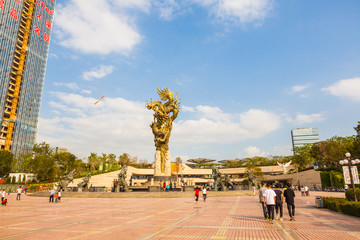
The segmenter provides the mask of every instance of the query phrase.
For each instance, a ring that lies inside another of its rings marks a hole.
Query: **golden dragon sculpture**
[[[161,172],[165,172],[165,155],[168,150],[168,145],[171,132],[172,128],[172,123],[178,115],[180,108],[180,99],[177,99],[177,93],[176,96],[167,88],[158,88],[158,94],[164,103],[160,101],[151,101],[146,103],[146,107],[150,110],[154,110],[154,121],[150,125],[151,128],[154,135],[154,139],[156,150],[160,151],[161,157]]]

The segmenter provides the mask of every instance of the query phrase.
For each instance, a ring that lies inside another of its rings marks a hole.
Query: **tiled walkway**
[[[167,198],[127,199],[123,198],[117,199],[63,199],[62,203],[56,204],[49,204],[46,198],[23,196],[20,202],[15,202],[15,194],[11,194],[8,198],[10,203],[5,207],[0,207],[0,239],[44,239],[48,240],[65,239],[170,239],[275,239],[318,239],[322,240],[335,239],[343,240],[360,239],[360,218],[343,215],[324,209],[313,208],[314,197],[297,197],[296,204],[296,222],[290,222],[285,208],[285,222],[278,221],[273,225],[266,222],[262,219],[261,209],[256,197],[216,197],[212,198],[209,192],[210,197],[205,204],[202,200],[195,206],[193,198]]]

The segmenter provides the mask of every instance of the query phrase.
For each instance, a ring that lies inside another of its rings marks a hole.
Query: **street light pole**
[[[351,168],[352,164],[351,163],[350,155],[351,157],[350,153],[348,154],[346,154],[347,159],[348,161],[348,165],[350,177],[351,183],[353,189],[354,197],[355,202],[357,202],[357,198],[356,194],[355,185],[353,179]]]
[[[351,160],[351,154],[349,153],[347,153],[345,154],[346,158],[345,160],[340,160],[340,164],[343,165],[347,165],[349,170],[350,179],[352,188],[353,188],[354,198],[354,199],[357,203],[357,199],[355,186],[353,178],[352,173],[351,167],[356,164],[360,163],[360,161],[359,159],[353,160]]]

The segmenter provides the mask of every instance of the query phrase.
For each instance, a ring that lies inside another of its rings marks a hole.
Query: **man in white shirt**
[[[274,224],[273,223],[274,217],[274,212],[276,199],[276,195],[275,191],[271,189],[271,183],[268,183],[267,185],[267,189],[264,193],[263,195],[264,197],[264,205],[265,207],[266,205],[269,216],[270,223]]]
[[[49,203],[50,202],[54,202],[54,199],[55,191],[53,187],[50,191]]]
[[[17,190],[17,195],[16,200],[19,200],[20,201],[22,190],[21,185]]]

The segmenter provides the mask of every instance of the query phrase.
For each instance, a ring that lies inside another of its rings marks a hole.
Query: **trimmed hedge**
[[[327,186],[327,187],[331,186],[330,176],[330,172],[327,172],[323,171],[325,172],[320,172],[321,182],[321,183],[323,187]]]
[[[332,187],[343,188],[344,186],[344,181],[343,174],[339,172],[332,170],[330,171],[324,171],[320,172],[321,182],[322,186],[325,187]]]
[[[330,171],[330,178],[331,186],[334,187],[340,188],[344,187],[344,179],[343,174],[335,171]]]
[[[348,201],[352,201],[356,200],[354,198],[353,188],[349,188],[345,193],[346,198]],[[360,189],[356,188],[355,190],[356,192],[356,196],[358,201],[360,201]]]
[[[323,203],[324,207],[334,211],[341,212],[340,205],[348,201],[344,198],[327,197],[323,197]]]
[[[340,204],[340,210],[345,214],[351,215],[355,216],[360,217],[360,203],[358,202],[346,202],[342,204]]]
[[[334,211],[341,212],[345,214],[360,217],[360,202],[349,201],[343,198],[326,197],[322,197],[323,201],[324,207]]]

